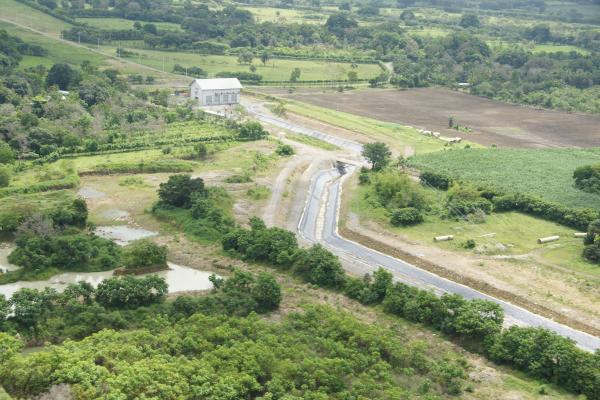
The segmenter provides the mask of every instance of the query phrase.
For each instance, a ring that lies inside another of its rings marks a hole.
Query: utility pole
[[[78,44],[82,43],[81,42],[80,39],[81,33],[82,32],[78,31]]]

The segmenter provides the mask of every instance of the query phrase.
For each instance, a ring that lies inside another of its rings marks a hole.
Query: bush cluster
[[[600,194],[600,165],[588,165],[577,168],[574,172],[573,177],[575,183],[575,187],[584,191],[591,193],[595,193]]]
[[[390,219],[390,223],[395,226],[406,226],[415,225],[420,223],[424,221],[424,218],[421,212],[417,209],[413,207],[405,207],[392,211]]]
[[[239,228],[233,230],[224,236],[222,240],[223,249],[239,255],[247,260],[267,262],[279,268],[288,269],[302,277],[307,282],[330,288],[342,288],[344,283],[344,273],[338,258],[320,245],[314,245],[308,249],[299,248],[295,235],[291,232],[278,228],[267,228],[262,220],[252,217],[250,230]]]
[[[158,267],[162,267],[167,265],[167,246],[163,245],[159,245],[149,240],[141,240],[135,242],[124,248],[123,255],[123,265],[128,269],[132,269]]]
[[[71,234],[42,236],[38,235],[23,235],[17,238],[15,242],[17,247],[8,256],[8,261],[29,271],[38,272],[51,267],[67,270],[84,271],[102,271],[116,268],[121,263],[121,250],[114,242],[94,235],[77,233]]]
[[[427,186],[431,186],[435,188],[443,190],[447,190],[451,187],[453,183],[453,179],[449,176],[445,174],[429,171],[422,171],[420,174],[420,179],[423,184]]]
[[[493,198],[493,202],[495,211],[517,211],[538,217],[580,230],[585,231],[590,223],[600,217],[600,212],[590,209],[572,209],[556,203],[549,202],[534,196],[516,193],[518,194],[509,194],[498,196]]]

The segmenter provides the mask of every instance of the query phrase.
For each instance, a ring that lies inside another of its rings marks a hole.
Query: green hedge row
[[[121,163],[109,163],[99,164],[91,171],[83,173],[85,175],[97,174],[102,175],[126,173],[149,173],[172,172],[176,173],[185,172],[192,172],[194,168],[193,163],[175,160],[159,160],[151,162]]]
[[[31,184],[27,186],[7,187],[0,189],[0,198],[16,194],[25,194],[56,190],[67,189],[75,187],[80,183],[78,174],[73,174],[64,178],[35,183]]]
[[[600,218],[600,212],[592,209],[574,209],[555,203],[549,202],[534,196],[516,193],[497,196],[492,198],[495,211],[518,211],[577,229],[582,231],[586,231],[590,223],[595,220]]]

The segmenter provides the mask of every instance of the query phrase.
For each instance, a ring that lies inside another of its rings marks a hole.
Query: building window
[[[212,96],[207,96],[206,99],[206,104],[210,104],[208,105],[212,104]]]
[[[224,94],[224,98],[223,101],[224,103],[228,103],[229,101],[229,94]]]

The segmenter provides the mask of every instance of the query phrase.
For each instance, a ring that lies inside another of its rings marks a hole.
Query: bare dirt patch
[[[528,148],[551,147],[591,147],[600,146],[600,116],[543,110],[507,104],[442,88],[425,88],[402,90],[391,89],[387,90],[370,89],[342,92],[320,89],[299,89],[291,94],[282,89],[263,89],[261,91],[353,114],[390,122],[412,125],[421,128],[440,132],[445,136],[456,136],[488,146],[494,144],[503,147]],[[451,115],[458,124],[471,128],[473,133],[462,133],[448,127],[448,119]]]

